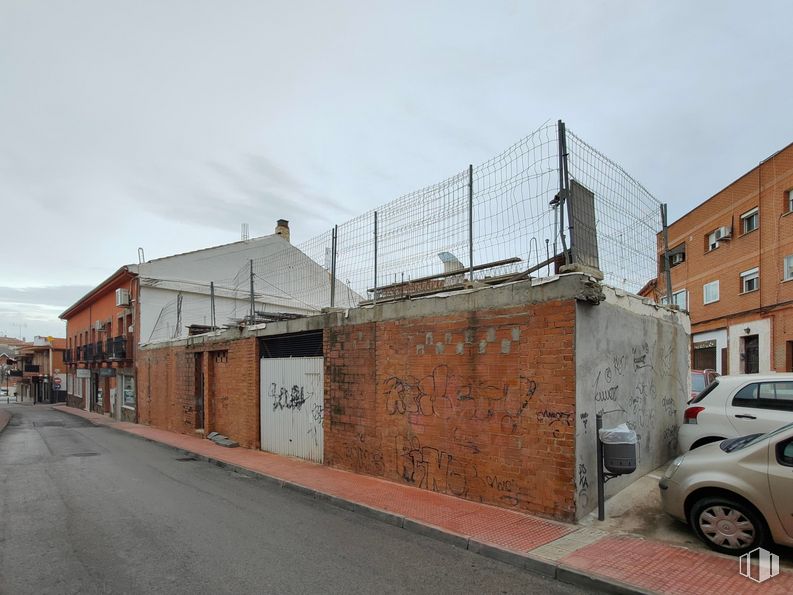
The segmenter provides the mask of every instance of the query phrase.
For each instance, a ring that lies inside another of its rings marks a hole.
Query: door
[[[769,441],[769,483],[773,502],[780,521],[789,537],[793,538],[793,500],[790,496],[793,491],[793,440],[790,436],[790,432],[786,432]]]
[[[261,358],[260,363],[260,404],[261,426],[261,449],[274,453],[298,457],[319,463],[323,462],[323,357],[287,357],[283,358]]]
[[[744,355],[744,373],[748,374],[757,373],[759,372],[759,339],[758,335],[751,335],[742,338]]]
[[[776,430],[782,426],[793,422],[793,381],[765,381],[763,382],[749,382],[736,391],[732,396],[728,397],[726,411],[729,420],[739,435],[746,435],[756,433],[765,433]]]
[[[204,384],[203,361],[204,353],[195,353],[195,430],[204,430]]]

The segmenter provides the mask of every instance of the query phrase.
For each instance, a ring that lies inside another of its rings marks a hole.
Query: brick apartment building
[[[18,358],[18,369],[22,371],[22,376],[18,378],[16,394],[20,400],[31,402],[44,402],[53,403],[65,400],[65,376],[64,355],[66,348],[66,340],[62,338],[44,337],[36,336],[32,345],[20,348]]]
[[[134,293],[137,274],[124,265],[59,316],[67,322],[67,349],[64,358],[68,367],[67,386],[67,403],[73,406],[101,413],[112,413],[116,419],[135,421],[135,378],[133,366],[133,356],[136,343],[134,302],[130,298]]]
[[[689,311],[692,325],[692,368],[697,369],[714,369],[721,374],[793,371],[793,143],[776,153],[669,226],[670,270],[674,303]],[[659,276],[654,289],[652,281],[642,293],[646,296],[656,292],[656,298],[664,302],[667,294],[662,236],[658,236]]]

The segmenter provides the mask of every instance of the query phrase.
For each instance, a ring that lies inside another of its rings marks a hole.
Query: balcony
[[[127,339],[123,336],[119,336],[112,339],[108,339],[106,343],[107,345],[107,357],[111,360],[122,360],[127,359],[127,352],[126,345]]]
[[[95,346],[92,342],[88,344],[83,346],[83,361],[94,361]]]
[[[67,348],[63,353],[63,362],[69,364],[67,363],[72,363],[72,352],[71,348]]]
[[[93,361],[101,361],[105,359],[104,343],[101,341],[97,341],[94,345]]]
[[[32,373],[39,373],[40,371],[40,367],[39,365],[29,364],[24,364],[23,371],[23,372]]]

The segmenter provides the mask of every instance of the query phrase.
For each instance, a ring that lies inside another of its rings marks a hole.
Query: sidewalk
[[[595,528],[584,528],[535,517],[395,483],[261,451],[223,448],[207,440],[131,423],[115,422],[107,417],[60,405],[54,409],[190,453],[220,465],[247,470],[289,488],[403,528],[448,542],[464,549],[592,590],[633,593],[654,592],[675,594],[716,593],[720,595],[754,593],[779,595],[793,593],[793,573],[785,571],[761,585],[739,575],[737,558],[701,552],[625,534],[609,534]]]

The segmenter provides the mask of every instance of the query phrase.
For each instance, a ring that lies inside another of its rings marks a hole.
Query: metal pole
[[[210,317],[211,327],[214,332],[215,328],[215,302],[214,283],[212,280],[210,283],[210,292],[211,306]]]
[[[335,307],[336,265],[337,241],[338,225],[336,225],[333,230],[332,237],[332,250],[331,271],[330,306],[331,308]]]
[[[253,324],[255,320],[255,311],[254,288],[254,279],[253,258],[250,261],[250,324]]]
[[[673,294],[671,275],[668,232],[667,211],[667,204],[665,203],[661,205],[661,212],[663,231],[664,251],[665,273],[665,280],[667,297],[667,301],[670,306],[672,304]]]
[[[600,430],[602,427],[602,414],[598,413],[596,416],[596,429],[597,451],[597,487],[598,509],[598,520],[603,521],[605,517],[605,503],[604,488],[605,482],[603,468],[603,448],[599,435]]]
[[[569,194],[569,174],[567,168],[567,159],[566,128],[564,122],[560,120],[558,122],[559,166],[560,184],[559,219],[559,232],[566,265],[572,263],[572,248],[568,251],[564,228],[564,210]]]
[[[373,299],[373,303],[376,303],[377,299],[377,278],[378,246],[378,215],[377,211],[374,211],[374,272]]]
[[[469,278],[472,283],[474,279],[473,230],[473,165],[469,163],[468,195],[469,203],[468,207],[469,215],[468,225],[469,237]]]

